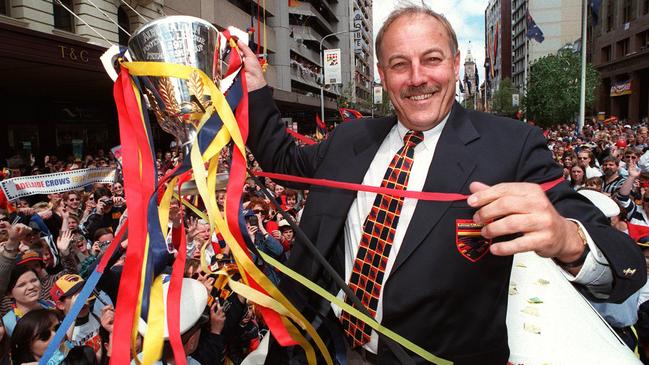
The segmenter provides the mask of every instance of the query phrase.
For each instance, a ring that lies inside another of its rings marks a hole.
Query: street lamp
[[[320,92],[321,114],[321,118],[323,122],[325,122],[324,101],[324,87],[325,83],[324,74],[324,65],[323,44],[324,40],[332,36],[349,33],[354,33],[360,31],[360,29],[356,29],[354,30],[350,30],[331,33],[326,35],[320,40],[319,45],[320,56],[321,64],[321,72],[320,76],[321,76]]]

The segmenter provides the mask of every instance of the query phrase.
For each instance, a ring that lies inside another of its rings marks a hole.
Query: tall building
[[[649,0],[603,0],[599,15],[598,23],[591,19],[592,29],[589,28],[590,49],[592,64],[600,72],[601,82],[597,100],[597,110],[633,122],[637,122],[649,117],[648,107],[649,103]]]
[[[512,43],[512,81],[522,94],[524,93],[525,79],[529,70],[529,65],[538,59],[549,54],[554,54],[567,44],[572,44],[581,37],[581,0],[513,0],[511,9]],[[543,35],[536,40],[528,38],[528,22],[532,18]]]
[[[485,12],[485,78],[487,97],[488,102],[495,91],[499,89],[501,80],[512,78],[512,27],[511,0],[490,0]]]
[[[479,91],[479,82],[478,78],[477,67],[470,48],[469,48],[466,55],[464,65],[464,71],[463,86],[464,92],[462,96],[465,101],[471,100],[471,101],[475,107],[475,103],[479,101],[479,97],[476,95]]]
[[[315,131],[315,116],[320,110],[320,90],[322,64],[320,56],[320,40],[327,37],[322,43],[324,49],[341,48],[343,84],[324,86],[326,121],[339,119],[336,100],[347,91],[349,98],[362,106],[362,111],[369,114],[370,109],[373,55],[371,22],[371,0],[265,0],[259,1],[215,0],[61,0],[62,4],[76,14],[76,18],[54,0],[0,0],[0,69],[3,73],[3,85],[0,96],[7,107],[0,119],[7,131],[0,138],[0,160],[21,151],[67,155],[80,146],[84,153],[93,153],[98,148],[108,148],[118,144],[117,119],[112,94],[112,82],[105,72],[99,58],[110,45],[126,44],[130,34],[146,22],[167,15],[188,15],[204,18],[220,29],[232,25],[244,30],[254,30],[251,42],[253,50],[266,55],[269,63],[266,76],[285,123],[306,133]],[[162,145],[168,145],[172,137],[156,129],[154,138]],[[356,26],[360,32],[349,33]]]

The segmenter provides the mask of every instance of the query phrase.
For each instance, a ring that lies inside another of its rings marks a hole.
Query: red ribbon
[[[308,145],[316,144],[317,142],[311,138],[294,131],[290,128],[286,128],[287,133],[294,137],[300,141]]]
[[[334,181],[335,180],[309,178],[282,174],[257,171],[255,175],[262,177],[267,177],[273,179],[306,184],[328,187],[346,190],[357,191],[362,191],[399,197],[410,198],[427,201],[440,201],[445,202],[466,200],[470,195],[450,193],[427,192],[403,190],[380,187],[366,185],[354,183]],[[541,188],[546,191],[554,187],[563,181],[563,177],[555,180],[540,184]]]
[[[132,86],[131,79],[126,69],[122,68],[119,77],[114,86],[114,95],[118,112],[123,153],[124,184],[126,197],[129,203],[129,218],[130,222],[129,237],[129,242],[116,305],[114,330],[121,335],[113,338],[113,354],[111,358],[111,364],[123,364],[130,363],[130,340],[135,318],[135,311],[139,297],[141,282],[142,265],[144,258],[147,233],[146,225],[147,199],[154,192],[154,182],[153,161],[150,148],[144,148],[149,145],[141,114],[141,109]]]

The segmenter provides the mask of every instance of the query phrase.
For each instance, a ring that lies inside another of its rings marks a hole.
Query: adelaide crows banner
[[[64,172],[38,175],[18,177],[0,181],[0,186],[9,201],[13,201],[19,198],[36,194],[48,194],[64,192],[82,188],[88,185],[96,183],[113,183],[115,180],[115,168],[87,168]]]

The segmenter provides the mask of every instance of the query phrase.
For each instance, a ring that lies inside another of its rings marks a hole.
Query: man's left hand
[[[543,257],[553,257],[562,262],[573,262],[580,257],[584,249],[584,244],[578,233],[577,225],[563,217],[558,213],[540,186],[532,183],[503,183],[491,186],[478,182],[473,182],[470,186],[471,195],[467,201],[470,206],[478,209],[473,218],[476,223],[485,224],[481,232],[483,237],[490,239],[511,234],[521,233],[523,235],[512,240],[493,244],[490,248],[492,254],[500,256],[511,255],[522,252],[533,251]]]

